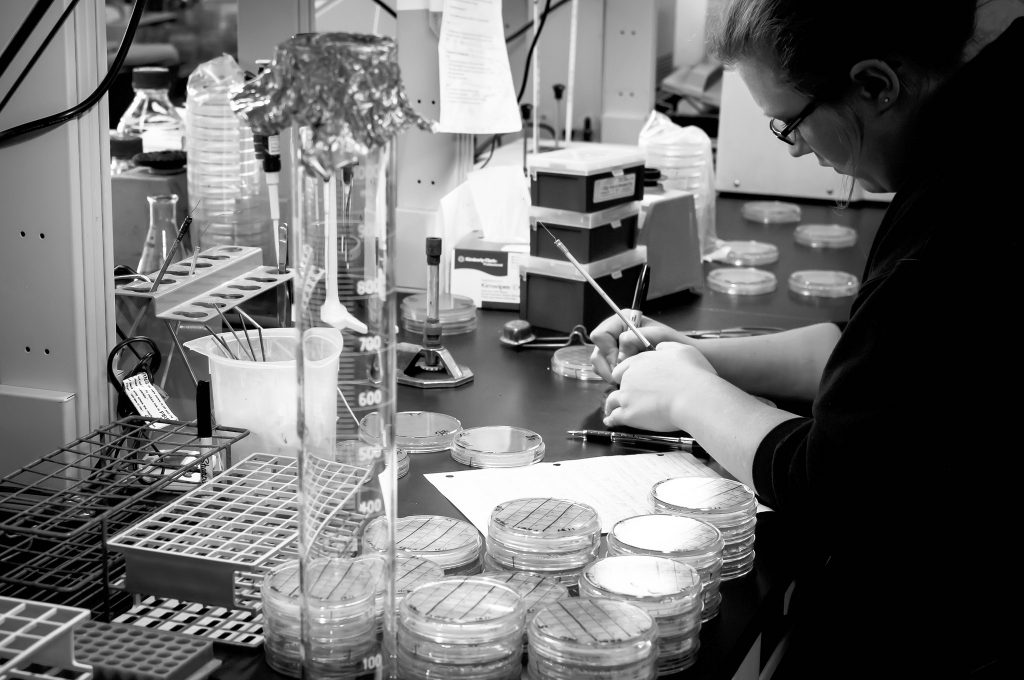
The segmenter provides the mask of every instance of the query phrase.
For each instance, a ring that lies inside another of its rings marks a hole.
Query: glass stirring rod
[[[586,280],[641,342],[646,350],[650,350],[654,349],[653,345],[643,336],[635,325],[622,311],[600,286],[586,271],[562,242],[553,235],[543,223],[538,221],[538,223],[552,238],[555,246],[559,249]]]

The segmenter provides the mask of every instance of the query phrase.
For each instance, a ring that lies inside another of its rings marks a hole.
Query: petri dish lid
[[[773,224],[793,222],[799,222],[801,218],[801,209],[799,205],[790,202],[776,201],[752,201],[742,204],[741,213],[744,218],[751,221],[767,224]]]
[[[307,574],[312,577],[312,582],[307,585],[307,604],[314,611],[328,613],[335,619],[347,616],[359,616],[373,606],[377,588],[382,572],[379,559],[326,557],[313,560],[307,568]],[[300,566],[298,560],[291,560],[267,573],[262,588],[264,602],[276,612],[298,615],[302,593],[300,585]]]
[[[697,515],[718,526],[721,521],[733,518],[737,521],[741,521],[750,515],[756,515],[757,503],[754,492],[746,485],[739,481],[718,477],[681,476],[662,480],[652,486],[651,496],[657,509],[669,512],[676,512],[690,516]]]
[[[500,542],[506,548],[528,552],[568,552],[591,549],[600,539],[601,524],[596,510],[588,504],[552,497],[533,497],[516,499],[497,504],[491,512],[488,527],[488,537]]]
[[[724,241],[709,258],[713,261],[740,267],[747,267],[775,263],[779,257],[778,246],[768,243],[751,240],[749,241]]]
[[[438,296],[437,316],[443,335],[453,335],[471,332],[477,328],[477,312],[475,302],[469,297],[441,292]],[[422,333],[428,316],[427,309],[428,297],[426,293],[408,295],[401,302],[401,314],[405,331],[412,333]]]
[[[395,549],[430,560],[447,570],[471,564],[479,559],[483,541],[479,531],[469,522],[444,516],[430,515],[414,515],[395,519]],[[364,541],[367,547],[376,552],[385,552],[388,546],[387,517],[381,516],[369,521],[364,534]]]
[[[479,468],[498,467],[515,467],[529,465],[541,460],[544,456],[545,446],[540,435],[530,430],[511,426],[484,426],[462,430],[452,439],[451,456],[458,462]]]
[[[562,376],[587,381],[599,381],[604,379],[595,372],[591,359],[592,353],[596,346],[592,344],[585,344],[581,345],[574,345],[560,348],[553,353],[551,361],[551,370],[555,373]]]
[[[539,610],[532,619],[527,629],[530,653],[569,664],[616,667],[653,659],[657,652],[654,642],[657,630],[654,618],[640,607],[628,602],[606,598],[575,597],[562,599]]]
[[[462,430],[461,421],[446,414],[424,411],[402,411],[394,414],[394,435],[396,448],[409,453],[441,451],[449,448],[453,437]],[[379,412],[372,412],[363,417],[359,424],[359,435],[362,442],[379,446],[381,429]]]
[[[842,271],[822,270],[802,270],[791,273],[789,277],[789,289],[799,295],[811,297],[837,298],[855,295],[859,288],[859,281],[856,276]]]
[[[797,243],[814,248],[843,248],[853,246],[857,240],[857,232],[852,228],[836,224],[804,224],[797,226],[794,230],[794,238]]]
[[[488,642],[517,632],[521,633],[525,625],[526,604],[514,588],[482,576],[449,576],[437,581],[421,585],[410,591],[402,600],[399,612],[400,624],[403,629],[437,642],[447,642],[461,645]]]
[[[758,295],[773,292],[777,286],[777,280],[773,273],[761,269],[746,267],[748,268],[719,268],[711,270],[707,277],[707,283],[712,290],[732,295]]]
[[[552,577],[519,571],[484,572],[481,577],[492,579],[511,587],[520,595],[524,602],[528,620],[540,609],[565,597],[570,596],[568,587]]]
[[[724,541],[720,530],[709,522],[679,515],[663,514],[644,514],[623,519],[614,524],[608,536],[609,543],[618,543],[632,553],[656,554],[668,556],[695,556],[720,554],[724,546]]]
[[[702,583],[700,574],[693,566],[667,557],[648,555],[618,555],[605,557],[595,561],[583,570],[580,579],[581,595],[585,590],[589,595],[617,599],[626,598],[643,603],[645,610],[657,616],[677,614],[690,611],[701,601]]]

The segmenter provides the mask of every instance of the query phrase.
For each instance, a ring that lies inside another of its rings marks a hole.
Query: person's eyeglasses
[[[789,145],[795,145],[795,142],[791,139],[791,135],[800,124],[815,110],[818,105],[818,101],[813,98],[791,122],[785,124],[774,118],[769,121],[769,127],[773,134],[780,140]]]

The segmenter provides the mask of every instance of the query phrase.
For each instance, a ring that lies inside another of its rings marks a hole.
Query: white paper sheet
[[[543,462],[520,468],[497,468],[426,474],[426,478],[486,536],[490,515],[494,507],[501,502],[527,497],[553,497],[589,504],[596,510],[601,521],[603,533],[607,533],[618,520],[635,515],[654,512],[649,496],[652,486],[663,479],[680,476],[722,476],[686,452],[670,452],[596,457],[562,462]]]
[[[504,35],[501,0],[445,0],[439,42],[440,112],[439,131],[450,133],[481,134],[511,133],[521,130],[522,124],[517,104]]]

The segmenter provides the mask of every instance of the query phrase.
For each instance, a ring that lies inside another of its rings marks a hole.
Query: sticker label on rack
[[[629,173],[615,176],[599,179],[594,182],[593,193],[593,203],[599,203],[606,202],[611,200],[634,196],[637,177],[637,173]]]
[[[176,416],[171,410],[157,389],[150,383],[148,375],[141,373],[125,379],[123,383],[125,393],[140,415],[147,417],[160,418],[170,420],[177,420]],[[166,426],[161,423],[155,423],[151,426],[158,429]]]

